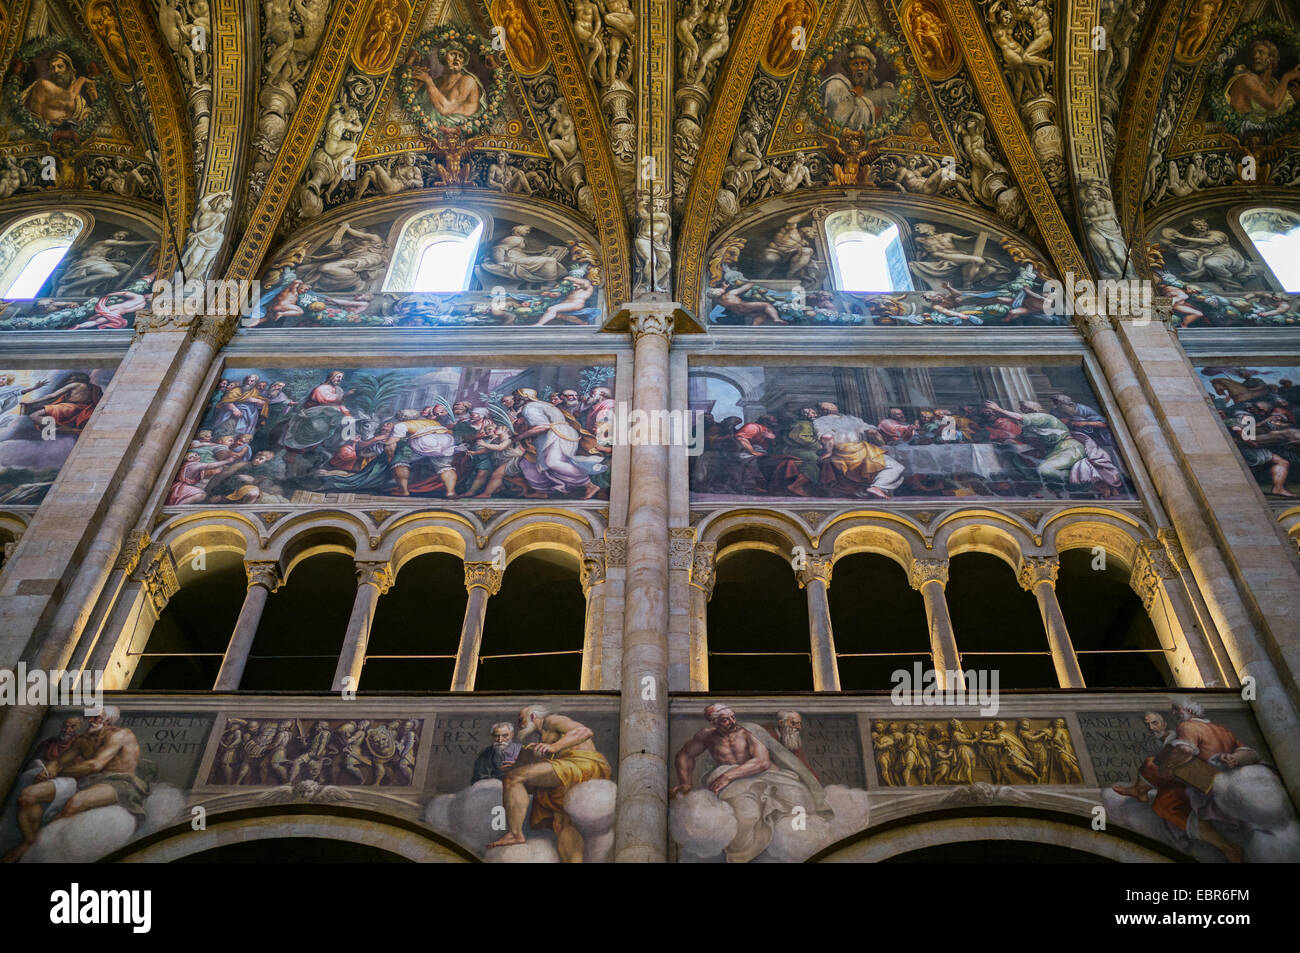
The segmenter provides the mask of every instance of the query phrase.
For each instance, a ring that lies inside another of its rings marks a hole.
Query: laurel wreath
[[[109,95],[102,81],[103,67],[91,50],[78,40],[68,37],[48,36],[28,41],[19,48],[4,87],[5,102],[11,115],[15,117],[26,132],[36,138],[48,141],[59,126],[49,123],[29,111],[23,101],[23,92],[27,84],[25,78],[27,65],[42,55],[57,50],[85,63],[86,74],[94,84],[98,96],[90,104],[87,116],[73,127],[78,137],[88,135],[97,127],[107,110]]]
[[[850,132],[858,132],[839,125],[826,116],[820,92],[821,84],[814,79],[843,47],[854,44],[863,44],[874,48],[896,70],[899,98],[891,111],[867,131],[872,139],[882,138],[894,132],[911,110],[915,96],[915,84],[913,75],[907,66],[900,44],[888,34],[867,26],[843,28],[829,38],[825,50],[814,57],[808,71],[809,80],[804,94],[804,105],[811,118],[830,135],[838,139]]]
[[[1261,122],[1237,113],[1225,96],[1227,83],[1231,78],[1227,66],[1251,41],[1262,36],[1279,44],[1288,44],[1293,52],[1300,53],[1300,32],[1274,20],[1261,20],[1244,24],[1232,33],[1221,50],[1209,75],[1208,87],[1212,92],[1209,103],[1211,115],[1233,135],[1260,134],[1272,137],[1300,128],[1300,102],[1285,114]],[[1277,67],[1285,70],[1286,62],[1278,62]]]
[[[435,137],[442,131],[454,129],[468,139],[486,132],[501,118],[504,89],[504,66],[493,65],[490,81],[486,89],[486,103],[480,103],[480,112],[473,116],[446,116],[422,104],[418,95],[421,89],[415,82],[412,75],[413,66],[409,63],[397,68],[397,86],[399,98],[404,108],[428,136]],[[437,49],[456,40],[468,48],[476,49],[480,58],[491,65],[495,63],[492,46],[471,30],[450,23],[433,29],[419,36],[411,46],[411,52],[424,57],[434,54]]]

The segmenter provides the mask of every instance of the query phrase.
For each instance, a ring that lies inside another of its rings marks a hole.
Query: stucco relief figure
[[[80,75],[71,57],[62,51],[57,50],[48,55],[43,68],[37,64],[37,78],[22,91],[22,101],[27,110],[49,124],[56,125],[66,122],[79,123],[88,115],[91,105],[98,97],[97,86],[91,77]]]
[[[637,208],[637,221],[638,227],[633,244],[642,270],[638,285],[653,290],[668,290],[672,265],[672,248],[670,242],[671,222],[666,198],[656,192],[645,191],[639,196]]]
[[[733,710],[722,704],[712,704],[704,711],[709,726],[698,731],[677,753],[673,762],[678,782],[669,793],[674,798],[689,794],[699,784],[733,808],[738,832],[724,850],[727,863],[747,863],[762,854],[771,843],[776,826],[794,816],[797,809],[808,815],[832,816],[822,786],[805,761],[781,741],[782,727],[774,732],[757,723],[739,723]],[[707,753],[715,766],[700,779],[696,778],[697,761]],[[784,733],[794,742],[798,737],[798,730],[791,732],[787,713]]]
[[[675,26],[678,54],[678,79],[687,83],[693,75],[699,56],[699,44],[694,31],[703,18],[708,6],[708,0],[687,0],[685,7]]]
[[[562,99],[557,99],[547,111],[552,119],[551,136],[547,143],[548,152],[561,164],[567,164],[578,155],[579,147],[575,126]]]
[[[764,154],[759,138],[764,130],[763,122],[757,115],[751,115],[738,129],[729,156],[729,162],[723,173],[723,183],[739,198],[745,196],[755,184],[770,173],[764,166]]]
[[[485,95],[483,87],[477,76],[467,70],[467,52],[463,44],[453,41],[438,49],[437,58],[442,67],[441,73],[435,78],[429,69],[423,66],[414,66],[411,74],[434,111],[443,116],[473,116],[479,112],[481,103]]]
[[[186,279],[206,279],[225,238],[225,225],[232,203],[231,192],[226,191],[206,196],[200,201],[196,210],[191,231],[187,238],[181,264]]]
[[[1291,85],[1300,81],[1300,65],[1294,66],[1278,77],[1276,73],[1280,63],[1280,52],[1276,43],[1264,37],[1257,37],[1246,47],[1245,62],[1236,66],[1232,75],[1225,84],[1223,95],[1233,110],[1240,116],[1256,120],[1267,120],[1290,112],[1296,103]]]
[[[1085,184],[1081,191],[1080,202],[1080,212],[1084,220],[1085,235],[1104,276],[1118,277],[1124,274],[1128,267],[1129,253],[1108,187],[1103,183],[1095,181]]]
[[[583,861],[584,838],[565,811],[565,798],[571,789],[586,781],[611,779],[612,773],[608,760],[596,750],[591,729],[566,715],[555,713],[542,706],[530,706],[519,713],[517,739],[524,746],[503,781],[503,800],[506,811],[507,833],[487,846],[503,847],[525,843],[524,823],[527,819],[533,828],[551,828],[555,831],[558,852],[562,862],[573,863]],[[538,741],[529,741],[536,734]],[[529,812],[530,795],[533,806]]]
[[[606,67],[605,48],[602,32],[601,11],[595,0],[575,0],[573,7],[573,28],[575,37],[581,49],[584,65],[584,71],[587,76],[604,84]]]
[[[1241,288],[1244,284],[1243,280],[1254,275],[1254,267],[1235,246],[1227,232],[1211,228],[1207,220],[1195,217],[1189,224],[1188,231],[1184,232],[1173,226],[1161,228],[1161,235],[1170,254],[1179,264],[1179,278],[1216,282],[1225,288]]]
[[[833,73],[822,82],[822,100],[826,116],[838,126],[865,132],[870,129],[899,98],[899,91],[890,83],[882,83],[876,75],[877,57],[866,44],[853,44],[848,53],[847,73]]]
[[[1037,38],[1026,46],[1017,39],[1018,16],[1013,8],[1000,2],[990,8],[991,21],[990,34],[1001,52],[1003,61],[1008,70],[1008,76],[1014,97],[1019,102],[1045,93],[1052,65],[1050,60],[1038,54],[1051,43],[1050,23],[1047,28],[1045,45]]]
[[[507,152],[497,152],[495,161],[488,168],[487,181],[488,187],[501,192],[513,192],[529,195],[546,187],[545,175],[535,170],[525,170],[511,164]]]
[[[704,38],[690,81],[699,84],[707,84],[712,78],[715,64],[719,64],[730,47],[730,26],[727,13],[730,5],[729,0],[709,0],[700,22]]]
[[[326,121],[323,141],[310,158],[307,174],[297,193],[302,214],[306,217],[318,216],[323,210],[325,201],[331,198],[349,173],[355,175],[355,157],[364,123],[361,109],[372,99],[374,84],[366,77],[354,76],[348,82],[341,97],[332,104]]]
[[[568,270],[559,260],[568,250],[566,246],[552,246],[539,253],[530,253],[527,249],[527,236],[533,231],[529,225],[518,225],[513,228],[510,235],[504,237],[491,248],[491,260],[483,262],[480,267],[489,274],[526,284],[543,284],[554,281],[564,275]]]
[[[417,163],[415,153],[407,153],[401,156],[392,157],[385,162],[376,162],[369,165],[359,179],[355,195],[356,199],[362,197],[373,187],[378,194],[391,195],[409,190],[423,188],[424,175]]]

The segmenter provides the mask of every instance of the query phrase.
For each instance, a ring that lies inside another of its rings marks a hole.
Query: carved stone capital
[[[669,570],[687,570],[691,569],[696,533],[695,529],[690,527],[669,528]]]
[[[490,595],[494,595],[499,591],[503,576],[503,570],[499,569],[495,563],[490,561],[464,562],[466,589],[470,590],[475,587],[481,587],[487,590]]]
[[[691,565],[690,584],[704,592],[706,599],[711,599],[716,579],[716,542],[699,542],[694,548]]]
[[[1018,577],[1020,585],[1027,591],[1033,592],[1038,584],[1046,582],[1054,589],[1059,571],[1059,559],[1054,556],[1029,556],[1023,558]]]
[[[921,591],[927,582],[937,582],[945,588],[949,578],[949,563],[948,559],[926,558],[913,560],[908,573],[909,584],[914,589]]]
[[[805,556],[802,568],[796,569],[796,578],[801,588],[805,588],[814,581],[821,581],[825,586],[829,587],[831,580],[833,559],[830,555],[811,553]]]
[[[247,585],[249,589],[258,584],[273,593],[282,585],[283,581],[278,561],[271,560],[269,561],[245,561],[244,565],[247,577]]]
[[[1149,611],[1163,580],[1175,578],[1178,573],[1163,544],[1157,539],[1143,539],[1139,544],[1130,576],[1130,586],[1141,598],[1145,608]]]
[[[588,594],[594,586],[605,582],[605,563],[606,557],[605,540],[590,540],[584,544],[583,555],[580,571],[580,580],[584,594]]]
[[[1157,538],[1163,546],[1173,568],[1180,573],[1188,573],[1190,569],[1186,556],[1178,536],[1172,528],[1165,527],[1157,530]]]
[[[384,561],[364,561],[355,563],[358,586],[370,584],[378,588],[380,596],[385,593],[393,586],[394,578],[388,563]]]
[[[195,325],[194,334],[195,340],[205,341],[213,347],[214,351],[220,351],[233,337],[238,327],[238,315],[228,317],[203,317]]]
[[[673,337],[674,321],[674,309],[671,303],[666,303],[659,308],[639,308],[631,309],[629,315],[629,329],[635,345],[643,337],[649,335],[662,336],[670,345]]]
[[[115,570],[122,570],[129,575],[133,573],[139,564],[141,558],[149,546],[151,541],[147,531],[137,529],[133,529],[128,534],[113,565]]]
[[[628,537],[627,530],[623,528],[611,528],[606,530],[605,536],[606,550],[606,568],[627,568],[627,557]]]
[[[1075,314],[1072,319],[1079,332],[1087,342],[1091,342],[1094,336],[1099,332],[1112,329],[1111,321],[1107,316],[1100,314]]]
[[[166,544],[156,543],[148,546],[131,578],[140,582],[151,600],[156,613],[161,613],[170,599],[179,589],[176,568],[169,548]]]

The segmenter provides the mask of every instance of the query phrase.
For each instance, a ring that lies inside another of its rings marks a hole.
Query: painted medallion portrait
[[[890,36],[874,29],[859,27],[840,31],[830,39],[826,51],[819,54],[810,65],[810,73],[819,78],[817,83],[809,83],[805,93],[805,105],[811,118],[828,134],[838,139],[848,134],[859,133],[872,140],[893,133],[910,110],[915,92],[913,78],[905,62],[900,44]]]
[[[427,32],[415,41],[397,75],[399,96],[404,110],[430,138],[451,133],[472,137],[487,131],[501,113],[504,84],[504,67],[496,62],[492,46],[470,30],[453,25],[446,25]]]
[[[1233,33],[1224,46],[1209,78],[1209,101],[1212,114],[1231,134],[1275,136],[1294,130],[1300,125],[1300,113],[1295,106],[1300,93],[1300,33],[1273,21],[1255,21],[1244,25]]]
[[[86,46],[73,39],[61,37],[44,37],[26,43],[19,50],[5,85],[5,98],[9,111],[29,134],[44,140],[84,138],[92,133],[107,108],[107,94],[99,86],[103,67]]]

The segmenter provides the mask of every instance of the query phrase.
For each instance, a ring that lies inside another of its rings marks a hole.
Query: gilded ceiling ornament
[[[352,49],[352,61],[361,71],[372,74],[385,73],[391,69],[398,53],[404,26],[412,11],[407,0],[374,0],[362,30],[358,35]]]
[[[763,70],[776,77],[786,76],[794,71],[807,47],[807,39],[817,18],[817,5],[809,0],[786,0],[774,19],[759,60]]]
[[[528,4],[523,0],[495,0],[491,6],[492,19],[501,29],[501,40],[508,59],[515,71],[523,75],[534,75],[546,69],[550,62],[550,54]]]
[[[28,134],[54,145],[79,147],[82,138],[91,135],[106,113],[110,96],[99,80],[104,68],[93,53],[81,42],[68,37],[49,36],[31,40],[21,46],[5,83],[4,96],[9,111]]]
[[[936,81],[946,80],[956,73],[962,62],[960,49],[935,0],[909,0],[902,9],[901,20],[911,49],[921,71],[927,78]]]
[[[112,0],[92,0],[85,7],[84,14],[87,25],[97,40],[105,55],[106,61],[114,77],[121,82],[132,82],[132,73],[124,39],[120,29]]]

